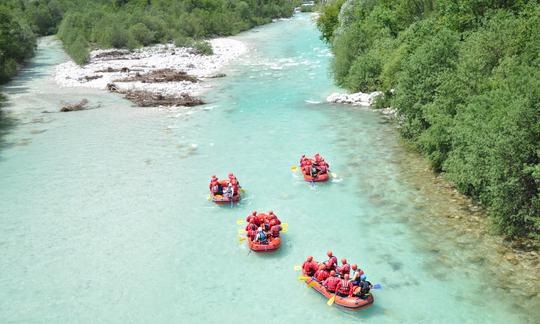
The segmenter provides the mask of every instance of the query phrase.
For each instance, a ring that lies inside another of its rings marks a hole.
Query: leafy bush
[[[150,30],[145,24],[142,23],[138,23],[130,27],[130,32],[134,40],[141,44],[145,46],[149,45],[155,42],[155,33]]]
[[[203,55],[211,55],[213,54],[213,50],[211,45],[209,42],[205,41],[199,41],[195,43],[194,48],[198,54]]]

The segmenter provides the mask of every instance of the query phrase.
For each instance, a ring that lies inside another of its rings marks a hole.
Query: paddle
[[[327,305],[329,306],[333,305],[334,302],[336,297],[337,291],[336,289],[336,291],[332,297],[327,301]]]
[[[281,223],[280,225],[283,227],[287,227],[288,225],[288,223]]]
[[[238,232],[238,234],[242,234],[246,233],[246,230],[244,229],[239,229]]]
[[[283,226],[281,232],[286,233],[288,230],[288,228],[286,227],[283,228]]]
[[[292,166],[291,169],[294,173],[295,172],[298,170],[298,166]]]
[[[239,225],[240,225],[244,224],[244,220],[239,219],[235,222]]]
[[[372,286],[374,287],[371,288],[376,289],[382,289],[382,285],[379,283],[378,283]]]
[[[317,282],[315,281],[313,281],[306,286],[310,288],[311,288],[317,285]]]
[[[311,277],[305,276],[300,276],[299,275],[298,280],[304,281],[310,278]]]
[[[248,238],[246,237],[239,237],[238,239],[240,242],[245,240]]]
[[[301,270],[301,266],[299,265],[295,265],[294,267],[294,271],[300,271]]]

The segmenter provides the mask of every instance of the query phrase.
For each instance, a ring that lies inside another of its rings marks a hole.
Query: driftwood
[[[60,110],[60,112],[67,112],[78,111],[86,109],[87,103],[88,105],[88,100],[86,99],[82,99],[80,102],[72,104],[67,104],[63,106]]]
[[[109,83],[106,85],[106,89],[111,92],[119,92],[119,88],[113,83]]]
[[[93,58],[98,59],[106,58],[109,59],[121,59],[122,56],[132,53],[128,50],[112,50],[110,51],[106,51],[98,54],[93,57]]]
[[[170,69],[160,69],[149,72],[145,74],[141,74],[137,72],[135,75],[129,76],[125,78],[116,80],[113,82],[132,82],[139,81],[143,83],[160,83],[167,82],[184,81],[188,81],[194,83],[198,82],[197,78],[187,74],[187,72]]]
[[[118,72],[127,73],[131,71],[143,71],[141,70],[131,70],[127,67],[117,68],[115,69],[111,67],[107,67],[106,69],[100,70],[95,71],[95,73],[109,73]]]
[[[128,99],[136,104],[141,107],[175,106],[192,106],[201,105],[205,103],[201,99],[193,97],[187,94],[182,94],[178,96],[173,96],[165,95],[158,93],[153,93],[148,91],[136,90],[130,90],[126,91],[118,91],[124,94],[124,98]]]
[[[98,79],[103,77],[103,75],[94,75],[92,76],[84,76],[86,77],[82,78],[88,82],[89,81]]]

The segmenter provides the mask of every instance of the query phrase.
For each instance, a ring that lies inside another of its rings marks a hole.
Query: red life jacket
[[[340,294],[347,295],[350,293],[350,286],[348,282],[344,279],[341,279],[339,283],[340,283],[339,292]]]

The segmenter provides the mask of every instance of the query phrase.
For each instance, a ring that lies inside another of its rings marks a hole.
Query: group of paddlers
[[[333,255],[332,251],[328,251],[327,254],[329,258],[326,262],[317,263],[310,255],[302,266],[303,273],[311,277],[318,282],[330,292],[342,296],[365,298],[369,295],[372,286],[363,271],[355,264],[350,265],[345,258],[341,259],[342,266],[338,266],[337,258]],[[352,279],[350,276],[351,268],[353,272]]]
[[[308,158],[303,154],[300,160],[300,166],[304,174],[308,175],[315,178],[319,175],[325,174],[329,172],[329,165],[319,153],[315,154],[313,160],[312,158]]]
[[[226,198],[232,198],[238,195],[238,190],[239,192],[240,185],[236,177],[233,173],[228,173],[228,179],[220,181],[214,174],[210,181],[209,187],[210,191],[213,196],[221,195]]]
[[[257,211],[253,211],[246,219],[247,225],[245,229],[247,237],[252,241],[256,242],[260,244],[268,244],[271,239],[280,237],[280,231],[282,231],[281,222],[271,209],[267,214],[261,213],[257,213]]]

